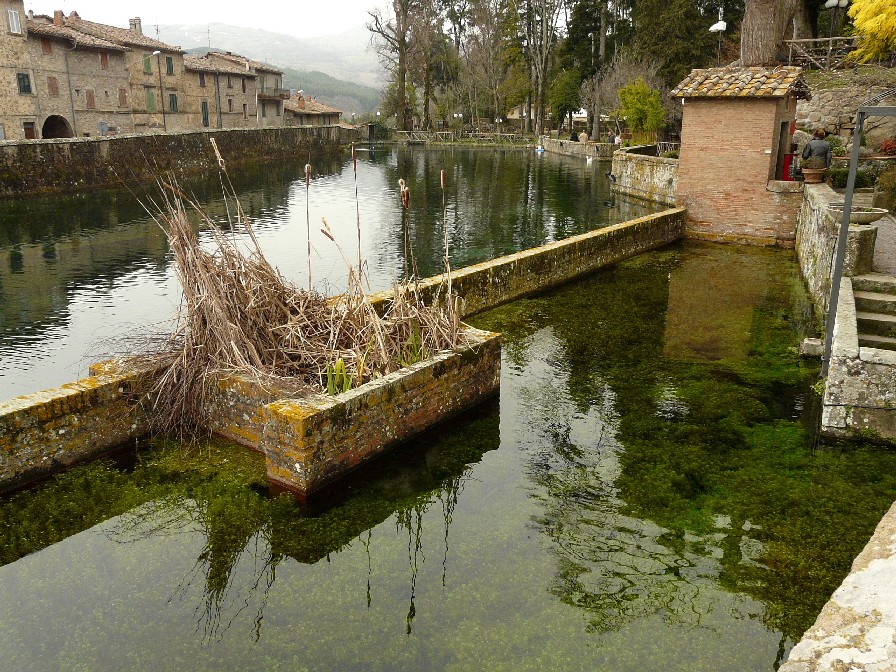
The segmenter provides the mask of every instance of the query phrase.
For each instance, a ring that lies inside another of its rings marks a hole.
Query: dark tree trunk
[[[741,30],[741,65],[745,66],[772,65],[776,64],[776,56],[782,52],[782,43],[788,37],[787,32],[791,25],[797,4],[800,0],[747,0]]]

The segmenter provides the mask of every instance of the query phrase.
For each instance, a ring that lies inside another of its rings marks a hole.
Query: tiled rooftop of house
[[[730,67],[692,70],[690,74],[672,90],[671,95],[681,97],[782,97],[794,92],[799,97],[808,96],[808,89],[802,77],[802,69],[798,67],[781,66],[776,68],[754,67]]]
[[[282,71],[271,65],[256,61],[240,55],[229,52],[211,52],[214,56],[231,61],[240,65],[244,68],[248,67],[253,70],[282,74]]]
[[[133,46],[156,50],[183,53],[179,46],[173,46],[146,36],[134,30],[87,21],[80,18],[77,12],[72,11],[65,20],[66,27],[116,43],[128,46]]]
[[[284,102],[284,109],[295,113],[304,114],[341,114],[343,111],[330,107],[311,98],[305,98],[296,94],[291,98]]]
[[[92,49],[116,51],[131,51],[128,47],[63,26],[59,26],[40,20],[36,16],[35,20],[26,20],[27,32],[37,35],[68,40],[78,47]]]
[[[217,60],[213,61],[207,57],[199,57],[188,55],[184,55],[184,66],[186,70],[205,72],[237,75],[247,77],[255,77],[255,74],[234,63],[221,62]]]

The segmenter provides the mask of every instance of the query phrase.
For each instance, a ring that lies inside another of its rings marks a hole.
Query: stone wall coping
[[[831,356],[836,357],[854,359],[859,359],[859,349],[856,316],[855,303],[851,278],[843,277],[841,281],[836,320],[834,330]]]
[[[887,366],[896,367],[896,351],[887,350],[869,347],[859,347],[859,359],[863,362],[871,364],[877,364]]]
[[[803,183],[799,181],[777,180],[770,180],[766,186],[766,190],[775,193],[797,193],[803,190]]]

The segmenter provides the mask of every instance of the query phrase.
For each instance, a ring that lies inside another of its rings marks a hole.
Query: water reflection
[[[95,465],[70,472],[47,486],[0,503],[0,655],[16,667],[119,669],[239,669],[284,666],[314,669],[681,670],[768,670],[783,658],[842,578],[896,491],[896,455],[866,446],[810,450],[803,424],[808,380],[816,373],[791,351],[807,321],[806,298],[790,258],[779,252],[686,244],[633,259],[566,288],[511,304],[476,319],[476,326],[501,329],[505,336],[501,398],[433,432],[328,492],[307,511],[265,495],[263,463],[248,452],[214,447],[184,464],[174,451],[142,452],[131,472]],[[733,268],[734,287],[719,282],[706,303],[738,323],[722,331],[680,329],[693,305],[687,280],[714,268]],[[55,647],[26,636],[38,628]]]
[[[151,184],[141,190],[0,202],[0,309],[0,400],[52,387],[85,375],[89,362],[121,349],[120,336],[136,337],[165,328],[178,307],[179,293],[164,235],[142,204],[158,199],[158,188]],[[399,177],[407,179],[413,196],[408,226],[420,275],[441,272],[446,234],[455,268],[644,214],[653,207],[621,198],[610,207],[604,205],[610,188],[599,169],[561,156],[537,160],[528,151],[423,150],[413,149],[370,151],[359,156],[358,185],[362,248],[373,292],[388,287],[406,266],[401,211],[396,192]],[[255,224],[262,249],[286,277],[302,287],[307,283],[306,202],[310,215],[313,283],[324,293],[342,290],[347,271],[338,248],[319,231],[325,217],[349,259],[357,257],[354,173],[344,158],[315,159],[307,202],[302,162],[233,167],[230,173],[243,208]],[[180,179],[180,186],[197,200],[216,222],[226,223],[233,206],[222,199],[220,176]],[[448,175],[444,212],[439,171]]]

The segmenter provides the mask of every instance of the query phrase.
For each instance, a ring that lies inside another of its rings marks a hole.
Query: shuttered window
[[[47,79],[47,84],[48,92],[50,96],[58,96],[59,92],[58,79],[50,75]]]

